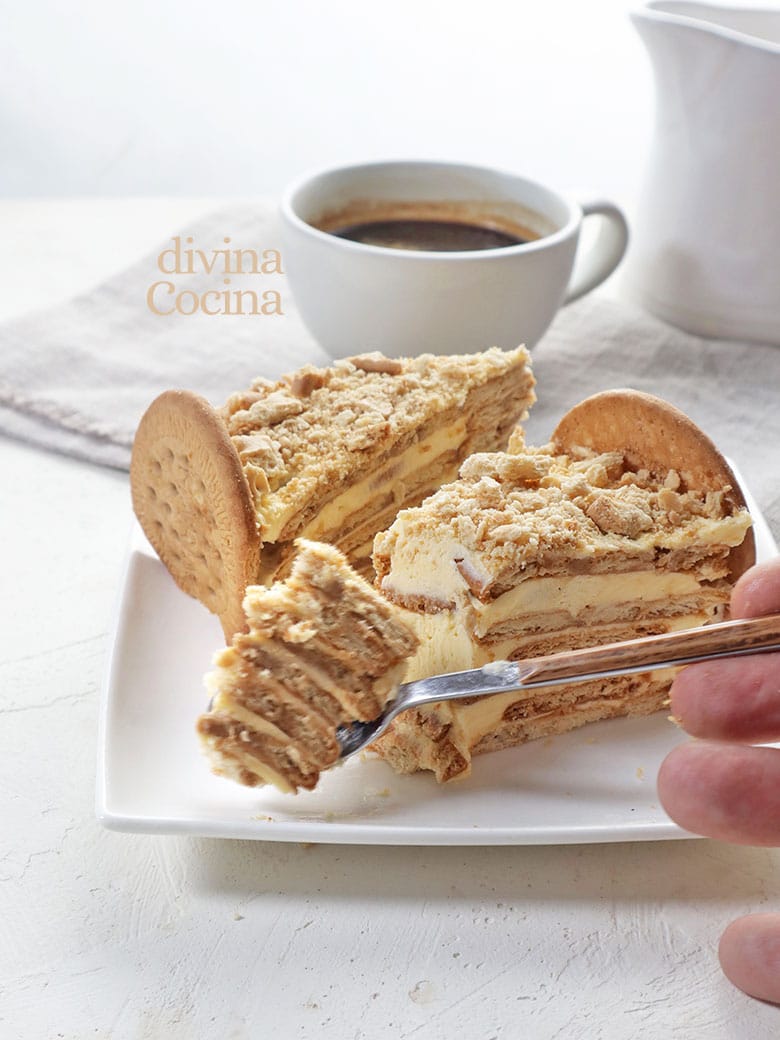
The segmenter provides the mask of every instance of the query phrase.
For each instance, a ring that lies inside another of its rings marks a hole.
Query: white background
[[[263,0],[259,2],[87,1],[76,2],[0,0],[0,194],[8,196],[119,195],[275,195],[288,180],[311,167],[364,158],[423,157],[468,160],[514,169],[566,190],[632,198],[637,189],[652,124],[652,80],[649,62],[628,17],[629,0],[470,0],[396,0],[392,3],[351,0]]]

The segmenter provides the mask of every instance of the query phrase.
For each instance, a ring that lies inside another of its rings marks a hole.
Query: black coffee
[[[351,224],[346,226],[329,229],[332,234],[359,243],[396,249],[423,251],[473,251],[502,248],[526,243],[533,238],[482,225],[463,222],[433,219],[387,219]]]

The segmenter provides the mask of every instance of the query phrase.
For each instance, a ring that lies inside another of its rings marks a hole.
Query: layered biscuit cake
[[[394,695],[408,659],[418,642],[398,611],[352,570],[344,556],[332,546],[299,540],[288,578],[269,587],[250,586],[243,601],[248,630],[236,635],[231,646],[219,652],[207,680],[212,705],[196,724],[200,740],[215,772],[249,786],[271,783],[286,792],[314,788],[321,772],[339,760],[336,726],[356,720],[367,721],[376,718]]]
[[[459,464],[471,453],[504,447],[512,427],[525,416],[534,396],[528,353],[523,347],[506,353],[495,348],[477,355],[389,359],[375,353],[342,361],[322,370],[309,366],[278,381],[259,379],[217,411],[196,394],[169,390],[153,402],[141,421],[132,451],[131,482],[135,511],[149,540],[179,585],[220,617],[227,640],[246,623],[240,604],[248,584],[269,584],[289,567],[294,539],[300,537],[332,543],[342,549],[357,568],[368,574],[373,536],[391,523],[399,509],[417,504],[440,485],[456,478]]]
[[[476,667],[495,660],[513,660],[675,630],[723,618],[733,580],[754,561],[751,521],[730,469],[708,438],[685,415],[658,399],[632,391],[611,391],[588,399],[563,418],[547,447],[527,448],[520,433],[512,436],[507,452],[475,454],[462,465],[458,480],[442,488],[418,507],[402,511],[387,532],[376,536],[374,558],[379,588],[390,601],[404,607],[420,642],[405,679]],[[598,719],[654,712],[665,702],[672,673],[667,671],[441,704],[401,715],[377,744],[378,751],[401,773],[430,768],[441,781],[469,773],[472,755],[564,731]]]

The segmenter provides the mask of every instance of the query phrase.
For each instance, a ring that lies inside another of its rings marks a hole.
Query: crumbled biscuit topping
[[[397,359],[393,359],[387,358],[377,351],[351,358],[350,360],[359,371],[381,373],[392,375],[400,375],[403,370],[402,362]]]
[[[275,383],[258,378],[248,391],[232,395],[221,412],[240,458],[253,496],[261,530],[270,510],[309,500],[312,495],[345,480],[354,471],[365,468],[366,460],[381,456],[393,443],[412,435],[441,412],[462,406],[470,390],[531,361],[523,347],[507,353],[495,348],[474,356],[424,356],[400,360],[369,354],[338,362],[326,370],[308,366]],[[532,399],[533,379],[528,368],[528,404]]]
[[[325,385],[325,371],[308,364],[296,372],[282,378],[288,384],[293,394],[300,398],[308,397],[314,390],[319,389]]]
[[[683,548],[723,538],[721,544],[738,544],[750,522],[746,511],[741,511],[739,538],[724,527],[707,536],[705,529],[730,518],[734,512],[726,488],[707,492],[684,488],[679,473],[671,471],[659,478],[644,470],[632,471],[619,451],[597,455],[584,449],[568,455],[556,455],[550,446],[526,449],[520,436],[509,441],[515,452],[477,454],[466,460],[461,468],[459,480],[440,489],[420,507],[402,511],[389,530],[377,536],[373,550],[378,573],[387,574],[400,546],[422,545],[434,539],[448,546],[461,571],[480,571],[482,586],[503,574],[534,571],[542,559],[546,569],[554,571],[554,559],[562,559],[568,568],[575,557],[586,563],[606,554],[625,554],[628,549]]]

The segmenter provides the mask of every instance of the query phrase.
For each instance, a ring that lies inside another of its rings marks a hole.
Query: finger
[[[753,658],[708,662],[687,667],[679,672],[672,685],[670,695],[672,713],[687,732],[694,736],[712,739],[748,742],[763,742],[780,739],[780,655],[767,654]],[[733,590],[731,607],[733,616],[760,616],[780,610],[780,556],[752,568],[741,577]]]
[[[661,802],[669,816],[685,830],[732,843],[766,846],[780,846],[780,750],[771,748],[752,748],[701,741],[682,745],[674,749],[662,763],[658,778],[658,791]]]
[[[717,740],[762,743],[780,739],[780,653],[770,653],[752,657],[706,662],[686,668],[677,675],[670,690],[671,711],[682,726],[692,736]]]
[[[765,913],[748,915],[735,921],[725,930],[719,945],[719,959],[724,972],[733,984],[750,995],[759,999],[780,1004],[780,914]]]
[[[766,615],[780,610],[780,556],[758,565],[746,572],[738,581],[732,593],[731,604],[731,612],[733,617],[753,617]]]

